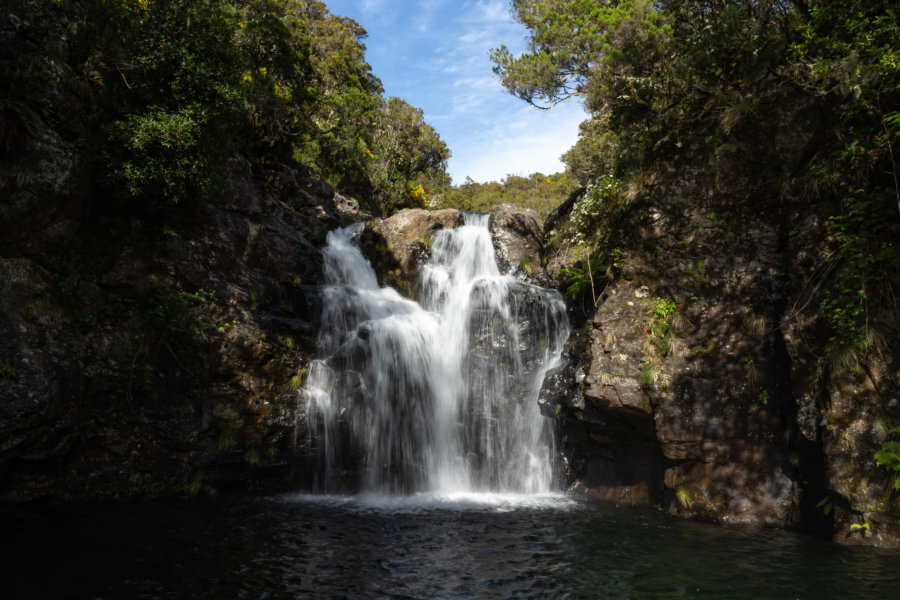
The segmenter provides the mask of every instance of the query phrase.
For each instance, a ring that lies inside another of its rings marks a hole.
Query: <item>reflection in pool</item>
[[[105,507],[6,509],[0,512],[0,558],[4,574],[0,587],[0,598],[170,599],[381,598],[621,598],[644,599],[687,598],[769,599],[892,598],[900,587],[900,555],[840,546],[778,530],[726,528],[676,520],[654,511],[585,503],[563,495],[469,495],[455,496],[424,495],[405,497],[367,495],[355,497],[292,495],[276,498],[204,503],[121,505]]]

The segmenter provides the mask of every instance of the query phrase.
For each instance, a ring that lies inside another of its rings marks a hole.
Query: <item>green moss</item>
[[[534,276],[533,275],[533,268],[529,257],[523,255],[519,260],[519,268],[524,272],[530,277]]]
[[[704,261],[699,259],[694,259],[693,264],[688,266],[687,273],[691,275],[697,283],[705,287],[708,283],[706,277],[706,269]]]
[[[876,466],[886,471],[892,481],[894,490],[900,490],[900,441],[889,440],[884,442],[874,456]],[[891,434],[900,435],[900,427],[891,430]]]
[[[222,452],[226,452],[236,447],[239,439],[239,423],[233,419],[225,417],[219,417],[216,421],[214,428],[214,432],[217,449]]]
[[[675,495],[677,500],[682,507],[689,509],[691,509],[693,505],[693,501],[691,497],[689,492],[683,487],[676,488]]]
[[[4,362],[0,361],[0,380],[12,380],[17,378],[18,374],[16,370],[12,367]]]
[[[287,389],[291,391],[295,391],[301,388],[304,382],[307,371],[307,368],[301,368],[297,370],[296,374],[289,379],[286,385]]]

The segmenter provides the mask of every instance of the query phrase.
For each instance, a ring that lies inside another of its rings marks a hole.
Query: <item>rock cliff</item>
[[[55,137],[50,127],[30,137],[21,155],[0,165],[4,192],[0,228],[0,501],[16,502],[46,499],[88,500],[214,493],[218,489],[282,488],[292,475],[301,385],[315,339],[319,310],[316,287],[322,269],[319,250],[327,230],[352,217],[353,206],[328,186],[307,177],[299,165],[272,167],[260,176],[239,156],[230,161],[223,193],[213,201],[198,201],[166,214],[125,212],[88,196],[90,172],[79,149]],[[12,178],[37,160],[40,175],[23,183]]]
[[[545,261],[553,279],[573,294],[574,317],[584,323],[570,341],[570,363],[548,376],[542,398],[546,414],[558,414],[571,484],[591,495],[624,502],[658,505],[680,515],[724,522],[786,526],[829,533],[840,543],[900,546],[897,500],[889,474],[876,466],[874,455],[888,438],[888,424],[898,422],[899,365],[896,347],[886,344],[859,363],[851,355],[843,363],[825,350],[825,317],[817,311],[817,289],[835,245],[826,225],[828,207],[795,198],[760,174],[794,167],[815,148],[816,112],[798,106],[781,108],[771,122],[752,131],[736,131],[732,139],[713,148],[672,145],[651,172],[616,195],[589,188],[547,221]],[[594,248],[577,245],[579,206],[603,200]]]
[[[828,533],[842,543],[900,546],[900,514],[894,480],[873,458],[900,421],[900,365],[896,341],[871,331],[873,351],[862,356],[829,354],[819,290],[835,262],[836,242],[828,221],[834,211],[764,176],[780,170],[789,173],[814,153],[822,116],[808,106],[781,106],[763,126],[734,131],[729,140],[700,145],[669,140],[654,168],[619,191],[595,187],[577,192],[542,224],[533,212],[502,205],[491,209],[494,243],[501,270],[534,284],[558,286],[569,294],[575,331],[568,345],[566,363],[547,376],[540,400],[543,413],[557,420],[569,484],[589,495],[621,502],[657,505],[679,515],[722,522],[787,526]],[[153,210],[128,210],[93,184],[86,132],[66,133],[39,121],[7,143],[0,163],[0,501],[87,500],[212,493],[222,489],[277,489],[302,478],[311,445],[300,389],[315,345],[320,307],[321,246],[329,229],[359,218],[354,204],[308,176],[303,167],[235,157],[228,162],[224,188],[215,199]],[[383,281],[412,296],[434,231],[461,223],[458,210],[408,210],[367,224],[360,242]]]

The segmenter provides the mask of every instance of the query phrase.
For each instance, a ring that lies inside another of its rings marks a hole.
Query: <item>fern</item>
[[[598,252],[593,256],[587,255],[585,260],[579,261],[573,268],[562,269],[562,273],[567,277],[565,295],[570,298],[576,299],[590,296],[596,304],[597,298],[597,284],[605,280],[605,273],[608,268],[608,260],[603,252]]]
[[[882,445],[879,451],[876,452],[874,456],[876,465],[881,468],[885,469],[891,473],[900,473],[900,442],[894,441],[885,441]],[[900,490],[900,477],[894,480],[894,486],[895,490]],[[891,434],[900,434],[900,426],[891,430]]]

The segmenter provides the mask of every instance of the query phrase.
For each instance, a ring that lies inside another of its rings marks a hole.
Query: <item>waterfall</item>
[[[523,283],[498,271],[486,214],[467,214],[463,226],[434,233],[430,261],[420,269],[420,304],[400,296],[394,289],[378,286],[375,273],[354,242],[363,226],[359,224],[330,232],[324,249],[326,286],[318,350],[320,358],[312,362],[303,392],[309,404],[309,417],[321,463],[317,486],[320,491],[360,491],[386,493],[439,492],[500,492],[533,493],[550,491],[554,480],[554,439],[550,420],[540,415],[537,398],[545,372],[556,364],[569,330],[563,302],[558,292]]]

